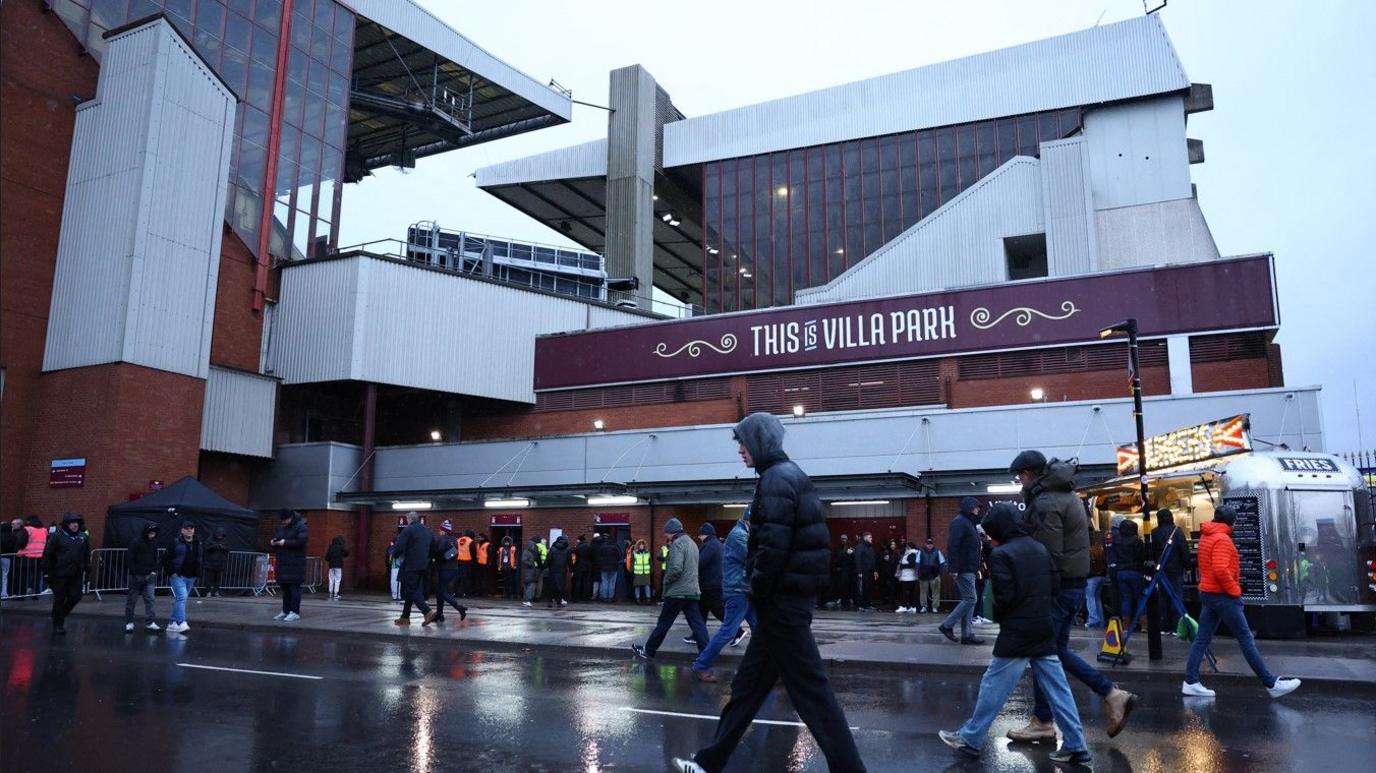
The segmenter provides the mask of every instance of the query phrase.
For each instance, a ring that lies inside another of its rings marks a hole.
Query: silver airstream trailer
[[[1278,638],[1301,637],[1306,631],[1306,613],[1376,613],[1376,529],[1371,498],[1359,471],[1337,456],[1319,453],[1273,450],[1245,452],[1151,471],[1147,475],[1151,509],[1171,508],[1176,524],[1197,540],[1200,524],[1212,519],[1214,508],[1227,502],[1239,512],[1232,536],[1240,554],[1241,585],[1249,619],[1260,635]],[[1145,534],[1155,525],[1155,518],[1141,518],[1137,475],[1121,477],[1083,489],[1098,527],[1107,530],[1112,516],[1120,514],[1138,521]]]

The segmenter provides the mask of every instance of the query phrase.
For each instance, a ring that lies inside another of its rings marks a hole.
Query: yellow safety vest
[[[660,554],[661,559],[660,564],[661,570],[662,572],[667,570],[667,560],[669,553],[669,545],[661,545]]]
[[[637,552],[633,553],[633,573],[636,575],[649,575],[651,572],[651,554],[647,551],[642,552]]]

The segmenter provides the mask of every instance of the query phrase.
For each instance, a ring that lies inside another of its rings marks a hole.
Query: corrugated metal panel
[[[362,17],[374,21],[490,81],[567,120],[573,118],[570,98],[531,78],[472,42],[411,0],[349,0],[346,4]]]
[[[927,128],[1068,107],[1103,103],[1188,89],[1189,81],[1157,14],[991,52],[756,105],[671,123],[664,127],[664,164],[669,167]]]
[[[278,380],[250,373],[211,366],[208,371],[201,429],[201,448],[205,450],[268,458],[273,456],[273,437]]]
[[[826,285],[797,292],[796,303],[815,303],[921,292],[1002,281],[1008,278],[1003,238],[1044,231],[1039,161],[1022,156],[1013,158],[868,257]]]
[[[476,185],[481,188],[494,186],[553,180],[605,177],[607,173],[607,139],[601,139],[476,169]]]
[[[1084,135],[1089,147],[1094,208],[1100,210],[1185,198],[1192,195],[1182,96],[1170,96],[1087,111],[1084,120]]]
[[[199,377],[206,377],[228,167],[236,105],[233,96],[162,19],[110,39],[98,82],[97,99],[80,107],[73,144],[44,363],[45,371],[118,360]]]
[[[534,340],[537,335],[644,321],[642,316],[385,259],[359,256],[286,267],[283,274],[271,356],[273,371],[288,384],[351,379],[533,403]]]
[[[285,444],[278,447],[274,461],[253,478],[248,507],[257,510],[274,510],[286,507],[301,510],[347,509],[333,503],[334,493],[342,491],[349,492],[358,490],[358,471],[362,461],[361,450],[358,446],[338,443]]]
[[[1049,276],[1063,276],[1091,272],[1096,264],[1097,240],[1094,231],[1095,223],[1089,177],[1089,161],[1087,144],[1083,137],[1041,144],[1041,164],[1044,202],[1046,209],[1046,240]]]
[[[1176,200],[1095,212],[1099,261],[1098,270],[1111,270],[1148,265],[1188,263],[1220,259],[1220,254],[1196,198]]]

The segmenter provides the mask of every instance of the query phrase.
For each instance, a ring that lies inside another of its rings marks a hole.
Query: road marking
[[[187,668],[231,672],[282,677],[312,680],[323,680],[323,677],[318,676],[297,674],[281,672],[275,672],[203,665],[184,663],[177,663],[178,666]]]
[[[707,720],[718,721],[719,717],[715,715],[706,715],[645,709],[630,707],[621,707],[620,710],[635,713]],[[806,727],[802,722],[759,719],[753,719],[752,723],[781,726]],[[859,730],[859,726],[852,726],[848,729],[854,731]]]

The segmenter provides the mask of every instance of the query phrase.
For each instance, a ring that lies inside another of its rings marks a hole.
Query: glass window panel
[[[1038,123],[1038,132],[1039,142],[1044,142],[1056,140],[1061,138],[1058,119],[1056,113],[1046,113],[1039,116]]]
[[[250,62],[248,66],[248,100],[251,105],[266,112],[271,109],[272,90],[274,81],[272,69],[260,63]]]
[[[86,7],[70,0],[56,0],[52,7],[55,13],[69,29],[77,30],[84,29],[87,23],[89,11]]]
[[[1037,134],[1037,122],[1035,116],[1024,116],[1017,119],[1017,131],[1018,151],[1020,155],[1036,156],[1038,143]]]
[[[287,205],[279,202],[274,205],[271,232],[269,236],[269,251],[272,256],[282,259],[286,258],[287,237],[291,211]]]
[[[129,21],[139,20],[160,12],[163,10],[161,0],[131,0],[127,17]]]
[[[288,79],[296,81],[303,84],[306,82],[309,62],[308,58],[302,50],[293,46],[289,51],[288,64]]]
[[[335,18],[333,24],[333,30],[336,38],[346,40],[351,42],[353,33],[354,21],[353,15],[345,8],[335,3],[332,3]]]
[[[248,52],[250,48],[251,24],[247,19],[234,13],[226,14],[224,37],[226,45]]]
[[[167,17],[168,21],[184,36],[188,38],[193,38],[195,32],[194,27],[189,18],[184,18],[175,14],[169,14]]]
[[[789,253],[789,220],[791,192],[789,188],[788,163],[787,153],[777,153],[772,158],[772,227],[772,259],[771,263],[773,283],[772,299],[769,305],[790,303],[792,288],[791,257]]]
[[[193,41],[193,45],[198,54],[213,68],[219,73],[221,63],[221,50],[222,46],[218,31],[212,33],[210,30],[197,28]]]
[[[101,59],[106,48],[106,42],[103,36],[107,30],[99,25],[91,24],[87,26],[86,41],[86,47],[90,52],[93,58],[98,61]]]
[[[978,124],[976,133],[978,164],[978,174],[981,179],[991,172],[999,165],[997,159],[997,136],[996,127],[993,122]]]
[[[307,83],[308,89],[312,92],[323,97],[326,93],[327,71],[323,63],[316,61],[311,61],[309,65],[309,75]]]
[[[292,5],[293,17],[293,25],[300,22],[306,25],[310,25],[312,20],[314,5],[313,0],[294,0]]]
[[[805,161],[800,151],[794,151],[789,154],[789,177],[790,181],[788,230],[789,240],[787,255],[792,271],[792,284],[790,288],[794,291],[809,286],[809,272],[807,240],[808,236],[808,188],[805,178]]]
[[[306,98],[305,87],[299,82],[289,80],[285,85],[283,115],[284,120],[293,125],[300,127],[302,123],[302,115]]]
[[[346,75],[351,71],[352,53],[353,51],[351,41],[336,39],[331,50],[330,61],[330,65],[333,70]]]
[[[182,17],[189,21],[195,16],[195,0],[165,0],[165,10],[169,13]]]
[[[996,128],[998,147],[998,161],[1000,165],[1017,154],[1017,129],[1015,119],[1005,118],[998,120]]]
[[[240,143],[240,158],[236,182],[247,189],[256,192],[261,192],[265,173],[266,153],[263,147],[246,143]]]
[[[323,137],[323,126],[326,104],[321,97],[308,94],[305,99],[304,106],[304,114],[301,129],[317,137]]]
[[[281,0],[256,0],[254,11],[254,21],[264,28],[276,32],[281,28]]]
[[[310,52],[314,58],[323,62],[327,60],[330,52],[332,37],[328,29],[322,29],[319,27],[313,27]]]
[[[768,155],[755,157],[753,180],[754,215],[755,219],[753,248],[750,252],[750,262],[747,266],[752,293],[749,298],[742,294],[742,308],[757,308],[772,305],[772,266],[773,236],[772,199],[774,194],[771,185],[771,159]]]
[[[335,147],[343,147],[345,136],[348,126],[348,111],[343,107],[332,105],[327,105],[324,129],[324,140]]]
[[[950,200],[957,192],[958,176],[958,170],[956,162],[956,141],[954,131],[949,128],[937,129],[936,141],[937,159],[937,168],[939,191],[939,202],[943,203]]]
[[[328,82],[326,96],[330,103],[336,105],[347,105],[349,92],[349,80],[347,76],[337,73],[330,73],[328,76]]]
[[[959,177],[958,188],[963,191],[974,183],[978,177],[978,168],[975,126],[967,125],[957,128],[957,146]]]
[[[254,27],[252,38],[252,59],[269,66],[275,70],[276,66],[278,49],[278,39],[276,35],[261,28]]]
[[[226,14],[225,7],[211,0],[201,0],[198,6],[195,23],[198,34],[203,31],[218,39],[222,37]]]
[[[309,253],[309,232],[311,219],[309,213],[298,210],[293,213],[294,217],[291,227],[292,235],[292,252],[291,259],[296,260],[304,259]]]
[[[291,41],[294,46],[304,51],[309,49],[313,29],[308,20],[303,21],[300,16],[294,12],[291,27]],[[296,5],[293,10],[299,9],[300,5]]]
[[[320,141],[313,137],[303,135],[301,141],[299,163],[301,168],[300,185],[314,184],[318,177],[322,150]],[[306,208],[304,202],[299,207]]]
[[[127,20],[127,0],[90,0],[90,19],[93,24],[98,24],[108,29],[123,25]]]
[[[323,27],[327,32],[331,29],[334,17],[333,10],[334,3],[330,0],[320,0],[314,5],[313,24],[318,27]]]
[[[245,141],[255,144],[265,148],[268,142],[269,120],[266,113],[251,106],[244,106],[243,111],[243,130],[242,135]]]
[[[253,14],[253,0],[227,0],[230,9],[246,17],[251,17]]]
[[[249,246],[251,250],[257,251],[257,236],[261,214],[261,199],[257,194],[238,186],[232,186],[228,200],[230,204],[227,216],[232,227]]]

